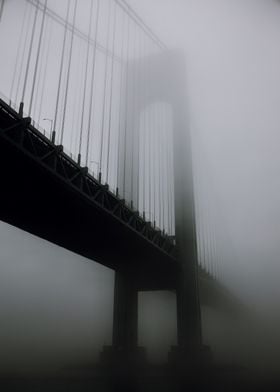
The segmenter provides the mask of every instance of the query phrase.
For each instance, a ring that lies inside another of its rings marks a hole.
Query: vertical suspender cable
[[[147,116],[148,118],[147,107],[144,113],[144,115],[143,124],[144,122],[143,131],[143,213],[145,218],[146,202],[146,151],[146,134],[147,126],[146,128],[147,122]],[[148,58],[146,49],[145,40],[146,37],[143,34],[143,40],[144,46],[143,44],[144,60],[144,75],[145,79],[144,86],[144,91],[145,101],[147,101],[147,91],[148,79],[147,62],[147,58]]]
[[[157,174],[156,172],[157,180],[156,178],[157,186],[157,202],[158,206],[157,210],[158,214],[158,226],[161,230],[162,223],[161,206],[161,144],[162,140],[161,129],[160,106],[160,102],[156,107],[155,116],[156,114],[156,122],[157,136],[156,140],[157,150],[156,154],[157,166]]]
[[[136,108],[137,122],[136,126],[137,138],[136,144],[137,152],[137,158],[136,156],[137,163],[136,184],[136,198],[137,196],[136,203],[137,209],[139,212],[139,180],[140,160],[140,126],[139,121],[140,123],[139,110],[139,68],[140,60],[138,57],[138,62],[136,70]],[[139,34],[139,30],[138,28],[137,41],[137,55],[135,55],[140,57],[140,48],[139,43],[140,45]]]
[[[203,205],[202,200],[203,190],[201,186],[201,181],[199,181],[198,191],[200,196],[199,199],[199,207],[200,215],[201,235],[201,249],[203,264],[204,269],[207,271],[206,249],[205,230],[204,218],[203,213]],[[198,178],[200,178],[199,176],[199,172],[198,174]]]
[[[81,100],[83,83],[82,82],[82,43],[78,47],[78,51],[77,58],[79,59],[76,63],[76,73],[77,77],[75,79],[75,86],[74,84],[75,93],[72,114],[71,126],[70,147],[70,152],[72,153],[72,157],[76,152],[76,147],[78,147],[79,141],[78,143],[79,133],[75,131],[79,128],[80,124],[79,123],[79,116],[80,104]],[[72,146],[74,142],[74,147]],[[78,160],[79,162],[79,157]]]
[[[203,225],[204,229],[205,247],[205,263],[207,271],[210,275],[211,271],[211,267],[209,257],[209,249],[208,245],[209,240],[208,235],[208,223],[207,214],[206,212],[208,207],[207,207],[204,202],[204,223]]]
[[[198,173],[198,191],[200,196],[199,197],[200,214],[201,230],[201,240],[202,244],[201,248],[203,263],[204,268],[206,272],[208,272],[207,257],[207,241],[205,232],[206,232],[205,218],[205,214],[204,191],[202,184],[201,173],[199,168]]]
[[[40,122],[41,116],[42,105],[45,93],[45,89],[47,76],[48,65],[50,50],[52,38],[52,33],[53,29],[51,27],[52,27],[51,25],[49,34],[48,41],[46,55],[45,61],[43,74],[43,78],[42,91],[40,99],[38,117],[38,122]]]
[[[145,217],[146,203],[146,120],[147,114],[145,111],[144,115],[143,124],[143,135],[142,139],[143,157],[142,156],[143,164],[143,175],[142,173],[143,179],[143,213]]]
[[[159,225],[159,216],[158,212],[157,195],[157,180],[158,180],[157,176],[158,154],[158,129],[157,131],[158,123],[158,106],[155,106],[153,114],[153,120],[154,118],[153,125],[153,163],[154,161],[153,168],[153,201],[154,225],[160,226]]]
[[[132,102],[130,111],[131,111],[134,116],[133,118],[132,116],[132,122],[130,132],[132,133],[131,138],[131,184],[130,195],[131,203],[133,203],[134,189],[134,162],[135,156],[134,158],[135,137],[134,139],[135,131],[135,121],[134,123],[135,117],[135,66],[135,46],[136,28],[134,24],[134,39],[132,44],[133,50],[133,67],[131,73],[133,70],[133,74],[131,76],[131,102]]]
[[[217,280],[218,274],[218,266],[217,249],[216,234],[216,230],[215,225],[214,223],[213,232],[213,238],[214,236],[213,241],[214,255],[215,271],[215,277]]]
[[[211,220],[210,229],[210,250],[211,256],[212,270],[212,274],[214,278],[215,276],[215,264],[214,255],[213,251],[214,253],[213,238],[213,233],[212,222]],[[209,218],[212,220],[212,217]]]
[[[116,28],[116,4],[114,1],[114,9],[113,30],[113,40],[112,53],[111,72],[110,91],[109,112],[108,136],[108,138],[107,157],[106,168],[106,181],[108,184],[109,172],[109,167],[110,149],[111,139],[110,141],[111,136],[111,132],[112,114],[112,97],[113,93],[114,73],[114,64],[115,58],[114,60],[115,52],[115,48]]]
[[[10,90],[9,99],[12,100],[12,96],[14,88],[15,81],[18,68],[20,53],[22,46],[22,41],[24,37],[24,34],[23,34],[26,21],[27,11],[29,4],[27,3],[25,3],[24,13],[23,17],[22,22],[18,43],[16,56],[14,69],[12,81]],[[26,31],[26,35],[25,38],[26,40],[27,33]]]
[[[213,225],[213,254],[214,260],[215,272],[215,276],[216,280],[218,276],[218,266],[217,253],[217,249],[216,232],[216,223],[214,218]]]
[[[123,193],[125,196],[125,187],[126,167],[126,144],[127,124],[127,117],[128,97],[128,74],[129,66],[128,68],[129,62],[129,51],[130,23],[130,18],[128,15],[127,20],[128,20],[127,29],[127,44],[126,63],[126,78],[125,97],[125,116],[124,135],[124,163],[123,168],[124,166],[123,175],[123,185],[122,183],[123,189]]]
[[[216,246],[215,247],[216,251],[217,269],[217,279],[221,278],[220,277],[220,247],[219,245],[220,241],[219,228],[217,218],[216,219],[216,228],[215,233],[216,243],[215,241]],[[216,218],[217,216],[217,209],[216,211]]]
[[[71,0],[68,0],[66,15],[65,25],[64,28],[64,32],[62,48],[60,63],[60,67],[58,85],[56,100],[55,112],[54,119],[53,129],[56,133],[57,120],[59,103],[60,93],[61,84],[62,78],[62,74],[64,66],[65,49],[66,45],[66,40],[68,28],[69,18],[70,4]],[[54,138],[55,136],[55,132],[54,134]]]
[[[98,28],[99,22],[99,18],[100,0],[97,0],[96,16],[95,21],[94,43],[93,54],[93,60],[91,77],[90,92],[89,113],[87,130],[87,134],[86,155],[86,165],[88,165],[89,152],[90,136],[90,131],[93,127],[92,126],[92,122],[93,102],[94,84],[95,78],[96,58],[97,42]]]
[[[167,169],[168,177],[168,191],[167,189],[168,195],[168,210],[169,212],[168,217],[169,227],[168,231],[170,236],[172,235],[172,200],[171,191],[173,179],[172,173],[171,154],[172,143],[171,142],[171,134],[172,124],[170,120],[170,113],[169,109],[168,109],[166,122],[167,120],[167,146],[168,166],[168,171]]]
[[[39,67],[38,72],[38,81],[36,87],[34,102],[33,118],[37,118],[37,114],[39,102],[39,97],[38,99],[39,93],[42,95],[42,91],[40,91],[40,89],[42,82],[42,76],[45,60],[47,48],[48,39],[46,38],[50,35],[48,31],[49,30],[48,26],[49,27],[50,20],[47,16],[45,24],[45,27],[42,40],[42,54],[41,54],[38,67]]]
[[[171,229],[174,236],[175,232],[175,188],[174,169],[174,134],[173,129],[172,130],[171,137],[171,143],[170,154],[171,158],[172,176],[171,193],[172,212],[171,219]],[[172,122],[172,128],[175,127],[174,126],[174,122],[173,120]],[[173,119],[173,117],[172,116],[172,121]]]
[[[157,213],[158,227],[160,228],[161,223],[160,208],[160,183],[159,178],[160,172],[160,165],[159,146],[160,141],[159,132],[159,124],[158,107],[156,107],[156,113],[155,111],[156,117],[156,153],[157,171],[156,175],[157,199]]]
[[[25,38],[24,41],[23,48],[22,52],[20,65],[19,69],[19,73],[17,82],[17,86],[15,96],[15,103],[17,103],[19,92],[21,82],[21,78],[23,73],[23,67],[25,56],[27,45],[28,36],[29,26],[32,12],[32,8],[30,5],[30,8],[27,19],[26,28]]]
[[[215,251],[216,251],[215,236],[215,223],[213,219],[213,212],[212,215],[212,252],[213,262],[214,278],[218,277],[217,276],[217,267]]]
[[[152,219],[151,215],[152,211],[152,176],[151,169],[152,163],[151,165],[152,159],[151,139],[151,135],[153,123],[152,119],[155,111],[155,107],[152,106],[150,101],[150,106],[149,115],[148,132],[148,195],[149,209],[149,213],[150,219]],[[148,73],[149,73],[148,96],[149,99],[152,94],[151,93],[152,86],[151,86],[153,79],[151,72],[151,61],[152,51],[151,51],[148,58],[148,64],[149,68]]]
[[[160,103],[159,109],[161,114],[160,121],[160,164],[161,176],[160,174],[161,188],[160,193],[161,197],[162,215],[162,230],[164,230],[165,219],[164,210],[164,174],[163,176],[164,170],[164,154],[163,156],[164,150],[164,127],[163,110],[162,103]]]
[[[152,187],[153,192],[152,193],[151,207],[152,211],[153,218],[153,222],[154,228],[156,225],[156,177],[155,173],[156,165],[156,159],[155,148],[156,140],[155,136],[156,130],[156,106],[153,111],[152,125],[151,130],[151,141],[152,161],[151,170],[152,182],[153,186]]]
[[[213,273],[212,272],[212,270],[211,259],[209,253],[209,225],[208,216],[207,212],[208,206],[205,206],[205,225],[204,223],[205,231],[205,254],[207,269],[209,274]]]
[[[64,103],[63,115],[62,119],[61,134],[60,142],[61,146],[63,144],[64,130],[65,123],[66,111],[68,96],[69,82],[71,66],[72,58],[73,43],[75,26],[76,17],[77,5],[77,0],[75,0],[74,10],[72,24],[72,28],[70,45],[70,49],[68,65],[66,81],[66,85]]]
[[[206,272],[211,273],[211,264],[209,254],[209,245],[208,224],[209,226],[208,217],[208,211],[209,209],[207,204],[208,200],[208,194],[205,190],[204,176],[203,178],[201,173],[203,173],[201,164],[201,160],[200,155],[196,154],[197,157],[196,162],[196,171],[194,167],[194,172],[196,172],[197,184],[197,192],[198,206],[200,218],[200,227],[201,250],[201,255],[203,263],[203,267]],[[199,146],[198,141],[195,145],[201,149],[201,143]]]
[[[210,216],[211,223],[210,226],[210,250],[211,254],[212,270],[212,276],[215,277],[215,267],[214,252],[213,235],[213,227],[212,216]]]
[[[161,107],[161,114],[162,112],[161,121],[161,133],[160,137],[161,143],[160,142],[161,152],[161,177],[160,175],[161,183],[161,196],[162,214],[162,228],[164,232],[165,226],[165,209],[164,190],[164,177],[165,179],[164,172],[164,126],[163,107]]]
[[[167,176],[168,170],[168,154],[167,135],[167,130],[166,111],[166,106],[164,109],[164,164],[164,174],[165,172],[164,179],[164,195],[165,215],[165,230],[168,234],[169,228],[169,219],[168,221],[169,213],[168,193],[168,174]]]
[[[34,90],[37,76],[38,65],[40,56],[41,49],[41,45],[43,33],[45,22],[46,11],[47,3],[48,0],[45,0],[43,11],[41,26],[40,31],[38,46],[37,50],[36,59],[35,65],[33,78],[31,92],[29,108],[28,115],[30,116],[32,108],[33,98],[34,94]]]
[[[169,234],[172,235],[172,200],[171,191],[173,179],[172,172],[171,157],[170,153],[171,147],[171,139],[170,135],[171,131],[170,132],[171,128],[172,125],[170,119],[170,111],[168,111],[167,121],[168,127],[167,139],[168,149],[168,179],[169,177],[168,186],[168,194],[169,214],[169,219],[168,217],[169,223]]]
[[[165,232],[169,233],[168,232],[168,227],[169,223],[168,218],[169,211],[168,194],[168,178],[167,174],[168,170],[168,162],[167,158],[168,154],[167,139],[167,131],[166,110],[166,104],[163,109],[164,111],[164,117],[163,115],[164,122],[163,127],[164,125],[164,147],[163,151],[164,155],[164,202],[165,210],[164,214],[165,218]]]
[[[92,20],[93,0],[91,0],[90,7],[90,16],[88,30],[87,43],[86,60],[86,64],[84,77],[83,90],[82,109],[81,115],[80,134],[79,141],[78,158],[78,162],[80,165],[81,157],[82,137],[83,133],[84,113],[85,102],[88,73],[89,52],[90,46],[90,41],[92,25]]]
[[[162,136],[163,132],[163,121],[162,115],[161,116],[160,127],[159,129],[160,133],[159,141],[159,145],[160,153],[159,151],[160,158],[159,162],[160,166],[159,176],[160,184],[160,192],[161,216],[161,229],[164,230],[164,208],[163,189],[163,144],[163,140]],[[161,114],[163,113],[162,112],[162,107],[159,108]]]
[[[73,134],[73,139],[72,143],[74,143],[73,149],[74,159],[78,161],[80,164],[80,159],[77,154],[78,154],[79,150],[79,139],[80,133],[75,131],[80,128],[80,121],[81,113],[80,108],[82,103],[83,89],[83,58],[81,54],[80,56],[80,64],[79,62],[80,75],[77,85],[77,101],[75,96],[75,98],[77,106],[75,115],[77,114],[76,118],[74,115],[73,131],[73,133],[71,128],[71,134]],[[80,54],[81,52],[82,54],[82,42],[79,47]]]
[[[207,210],[208,208],[207,215],[207,227],[206,225],[207,231],[207,247],[208,259],[209,271],[212,276],[213,272],[212,254],[211,243],[211,226],[209,212],[209,205],[208,203]]]
[[[167,112],[167,107],[165,107],[165,118],[164,116],[165,122],[165,141],[166,147],[165,165],[166,169],[165,173],[165,196],[166,214],[166,232],[169,233],[169,177],[167,173],[168,173],[169,166],[168,155],[168,131]]]
[[[197,172],[197,163],[193,153],[192,171],[193,177],[193,185],[194,215],[195,227],[195,231],[197,246],[197,256],[198,264],[202,265],[201,250],[201,222],[200,215],[199,192],[199,184]]]
[[[201,222],[202,220],[201,226],[202,224],[202,237],[203,245],[202,243],[203,255],[204,267],[207,272],[209,272],[209,267],[207,255],[207,238],[205,233],[206,229],[205,224],[205,219],[203,222],[203,214],[202,212]]]
[[[154,201],[155,215],[155,219],[157,227],[159,227],[159,213],[158,192],[158,107],[155,108],[154,129],[154,185]]]
[[[149,213],[149,220],[151,220],[151,183],[152,185],[151,176],[151,135],[152,119],[154,107],[151,104],[149,114],[150,114],[149,118],[148,127],[147,126],[148,132],[147,138],[148,144],[148,201],[149,205],[148,209]],[[150,96],[151,90],[151,84],[152,80],[151,73],[151,67],[149,71],[150,73],[149,93]],[[149,59],[149,66],[150,64],[150,57]]]
[[[197,260],[199,265],[201,266],[202,264],[201,244],[201,233],[200,228],[201,230],[200,219],[200,213],[198,205],[198,203],[196,203],[196,211],[195,215],[196,227],[196,233],[197,251]]]
[[[197,172],[194,163],[193,165],[193,184],[194,206],[194,213],[195,223],[197,242],[197,251],[198,261],[199,265],[203,266],[202,251],[202,245],[201,214],[200,208],[199,191],[199,184]]]
[[[217,279],[221,278],[220,277],[220,259],[219,242],[219,236],[217,232],[217,230],[215,230],[215,240],[216,238],[215,245],[216,260],[217,272]]]
[[[156,106],[156,117],[157,137],[157,170],[158,196],[158,226],[161,230],[162,223],[161,206],[161,133],[160,135],[161,128],[160,115],[159,117],[160,110],[160,106]]]
[[[174,180],[172,166],[172,148],[173,148],[171,127],[173,126],[172,122],[170,120],[169,122],[169,155],[169,191],[170,215],[170,235],[173,235],[172,222],[172,212],[174,207],[172,201],[172,190],[174,187]]]
[[[154,111],[154,107],[152,106],[151,105],[150,118],[148,138],[148,142],[149,160],[149,168],[148,172],[149,178],[149,207],[150,215],[149,213],[150,219],[151,222],[153,220],[152,205],[152,163],[153,159],[152,154],[152,125],[153,127],[152,119]]]
[[[223,276],[222,274],[223,264],[223,259],[222,246],[221,235],[221,231],[220,233],[221,228],[220,227],[219,234],[219,241],[218,254],[219,270],[219,276],[218,276],[220,280],[221,280]]]
[[[168,185],[168,209],[169,213],[168,216],[169,226],[169,230],[168,228],[169,235],[172,235],[172,201],[171,190],[173,178],[172,173],[171,160],[170,149],[171,151],[170,132],[170,122],[168,122],[168,127],[167,142],[167,146],[168,166],[168,172],[167,170],[168,176],[168,180],[169,178]]]
[[[30,64],[31,57],[35,32],[36,27],[37,19],[39,4],[39,0],[37,0],[34,16],[32,29],[30,43],[29,47],[28,56],[26,67],[24,80],[22,94],[21,102],[23,106],[24,101],[27,83],[28,76]]]
[[[170,181],[170,174],[169,176],[170,167],[169,152],[170,144],[168,138],[169,135],[168,134],[169,129],[168,128],[167,115],[166,108],[165,113],[165,130],[166,138],[165,136],[166,152],[166,189],[167,209],[167,233],[170,234],[170,195],[169,191],[170,185],[169,187]]]
[[[123,63],[124,55],[124,37],[125,15],[123,11],[122,16],[123,14],[122,33],[121,53],[120,74],[121,72],[120,79],[120,85],[119,106],[119,111],[118,132],[118,137],[117,158],[117,192],[118,194],[118,189],[120,184],[118,183],[120,176],[120,149],[121,137],[120,139],[121,131],[122,116],[123,96],[123,85],[124,67]]]
[[[104,134],[105,114],[107,85],[108,65],[108,61],[109,51],[108,49],[109,45],[110,31],[111,11],[111,0],[109,0],[108,11],[107,33],[106,40],[105,64],[104,80],[103,87],[104,94],[103,95],[103,102],[102,115],[101,136],[101,143],[99,161],[99,168],[100,172],[99,175],[101,179],[102,171],[103,148],[104,140]]]

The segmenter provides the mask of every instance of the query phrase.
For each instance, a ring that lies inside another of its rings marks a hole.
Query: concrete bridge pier
[[[138,291],[131,276],[123,272],[116,271],[115,276],[114,302],[113,327],[112,346],[105,346],[101,355],[101,362],[113,365],[130,364],[136,364],[145,360],[145,352],[144,348],[138,346]]]
[[[138,292],[130,278],[124,274],[116,271],[115,279],[114,300],[113,332],[113,347],[122,350],[129,350],[133,349],[137,346],[138,324]]]
[[[172,347],[169,353],[169,362],[175,364],[185,367],[194,367],[208,365],[211,363],[211,352],[209,347],[204,345],[202,340],[200,308],[197,283],[196,275],[196,271],[190,271],[191,267],[196,267],[189,264],[185,263],[180,270],[180,274],[176,290],[177,308],[177,346]]]

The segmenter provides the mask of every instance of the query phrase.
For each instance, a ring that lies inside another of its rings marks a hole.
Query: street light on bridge
[[[51,138],[53,134],[53,119],[45,118],[43,118],[43,121],[49,121],[51,123],[50,132]]]

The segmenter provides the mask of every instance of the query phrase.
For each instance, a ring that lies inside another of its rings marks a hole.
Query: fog
[[[214,232],[219,256],[218,277],[251,311],[237,319],[209,308],[203,308],[204,338],[217,356],[227,360],[257,366],[262,369],[274,367],[277,371],[280,320],[279,314],[280,238],[280,161],[279,148],[280,142],[279,113],[280,91],[280,23],[280,2],[272,0],[158,0],[129,0],[129,2],[168,47],[184,50],[187,65],[188,109],[192,140],[196,201],[208,215],[209,231]],[[96,358],[103,345],[111,343],[114,272],[1,222],[0,229],[1,265],[0,277],[1,327],[0,340],[1,348],[0,361],[3,371],[31,371],[43,365],[47,369],[89,363]],[[139,343],[147,345],[151,358],[158,360],[166,357],[169,346],[176,344],[175,299],[173,293],[140,293],[139,332]]]
[[[198,155],[193,158],[199,162],[200,175],[203,179],[205,197],[211,200],[213,210],[218,211],[223,231],[227,231],[228,243],[223,246],[234,252],[233,259],[228,255],[231,278],[234,284],[259,306],[259,302],[269,304],[273,301],[275,306],[278,299],[276,293],[268,296],[268,291],[277,290],[277,277],[279,273],[279,230],[280,218],[278,204],[280,188],[278,175],[280,162],[278,153],[279,137],[279,113],[280,83],[279,72],[280,52],[278,43],[280,31],[279,22],[280,9],[278,1],[214,1],[210,3],[206,1],[135,1],[131,3],[145,16],[147,21],[168,45],[183,48],[186,53],[192,137],[195,151]]]

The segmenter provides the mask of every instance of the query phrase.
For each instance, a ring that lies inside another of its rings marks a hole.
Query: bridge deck
[[[171,240],[142,219],[137,212],[131,209],[105,186],[88,174],[86,168],[81,167],[63,152],[62,147],[54,144],[30,124],[30,118],[23,118],[0,98],[0,179],[1,183],[0,202],[0,219],[35,235],[116,270],[123,270],[131,276],[139,290],[175,290],[180,267],[176,259],[176,248]],[[199,285],[202,303],[208,305],[219,305],[221,296],[226,304],[235,303],[219,285],[203,270],[199,267]]]
[[[63,152],[63,148],[54,144],[40,132],[32,126],[30,118],[23,118],[8,105],[0,99],[0,154],[1,174],[0,219],[56,244],[116,270],[132,271],[133,276],[138,276],[138,283],[141,288],[173,288],[178,267],[176,259],[176,248],[170,239],[161,232],[153,227],[109,190],[108,186],[104,185],[88,174],[87,169],[80,166]]]

